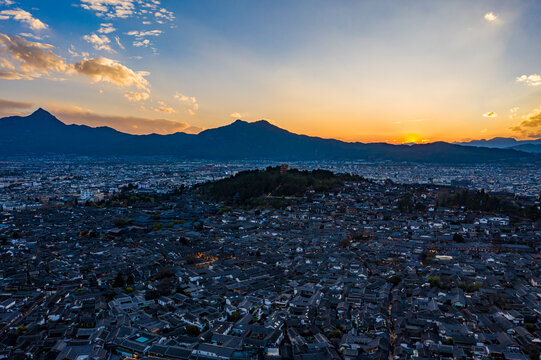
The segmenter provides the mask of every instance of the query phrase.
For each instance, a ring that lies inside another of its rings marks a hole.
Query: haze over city
[[[0,116],[27,115],[39,107],[47,109],[65,123],[109,127],[132,134],[168,134],[180,131],[194,133],[228,124],[239,118],[251,122],[262,119],[295,133],[349,141],[403,143],[449,142],[498,137],[533,139],[541,138],[541,21],[541,4],[537,1],[410,1],[406,2],[294,1],[253,2],[249,1],[66,0],[0,0]]]

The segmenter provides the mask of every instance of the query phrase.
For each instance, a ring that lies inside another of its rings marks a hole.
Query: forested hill
[[[281,175],[280,167],[269,167],[264,170],[253,170],[240,172],[233,176],[216,181],[202,184],[194,189],[197,194],[204,198],[214,201],[251,207],[261,205],[279,205],[285,203],[281,201],[275,202],[276,198],[297,197],[303,196],[310,190],[317,192],[327,192],[340,189],[346,181],[366,181],[364,178],[347,174],[338,174],[325,170],[315,170],[309,171],[305,170],[291,169]]]

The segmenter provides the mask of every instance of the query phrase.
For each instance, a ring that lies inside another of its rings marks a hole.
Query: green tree
[[[453,242],[462,243],[466,242],[465,241],[464,237],[460,234],[459,233],[455,233],[453,236]]]
[[[157,280],[161,280],[165,278],[169,278],[174,276],[175,275],[171,268],[169,267],[163,267],[158,271],[154,277]]]
[[[438,276],[432,276],[427,278],[427,282],[429,283],[431,287],[436,287],[441,288],[442,286],[442,282],[440,277]]]
[[[190,336],[195,337],[199,335],[200,335],[201,331],[200,331],[199,327],[192,325],[187,325],[186,328],[186,333]]]
[[[395,286],[399,284],[402,279],[403,278],[399,275],[393,275],[388,279],[388,283],[389,282]]]
[[[343,248],[349,248],[350,246],[350,240],[347,238],[342,238],[340,241],[340,247]]]
[[[336,338],[335,339],[341,338],[342,334],[341,330],[339,329],[335,329],[330,332],[329,333],[327,337],[330,339]]]

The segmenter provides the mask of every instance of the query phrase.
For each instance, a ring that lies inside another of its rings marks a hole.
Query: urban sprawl
[[[280,169],[323,169],[362,176],[365,180],[347,181],[337,191],[321,192],[309,189],[288,206],[248,208],[204,199],[191,190],[197,184],[225,178],[244,170],[281,165],[269,162],[181,162],[173,160],[46,157],[38,159],[15,158],[0,163],[0,359],[200,359],[540,359],[541,344],[541,222],[540,215],[541,172],[539,167],[483,166],[460,167],[397,164],[289,162]]]

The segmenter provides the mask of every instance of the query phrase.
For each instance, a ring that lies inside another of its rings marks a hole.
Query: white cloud
[[[174,14],[164,8],[161,9],[155,13],[155,17],[158,18],[163,18],[163,19],[171,21],[175,19]]]
[[[147,39],[139,41],[135,41],[131,44],[136,47],[148,47],[150,45],[150,41]]]
[[[489,22],[495,22],[499,20],[498,16],[493,12],[489,12],[484,15],[484,19]]]
[[[95,11],[97,15],[109,18],[127,18],[133,16],[135,13],[135,0],[81,0],[81,6],[85,9]]]
[[[36,40],[42,40],[42,38],[41,37],[31,33],[20,33],[19,35],[24,37],[29,38]]]
[[[164,32],[160,30],[136,31],[137,30],[135,30],[127,32],[126,34],[128,35],[137,37],[142,38],[140,37],[154,36],[158,36],[162,34]]]
[[[490,111],[490,112],[485,113],[484,112],[483,117],[489,118],[493,118],[497,117],[497,114],[494,112]]]
[[[156,30],[140,31],[134,30],[126,33],[126,35],[133,36],[137,39],[131,44],[136,47],[147,47],[151,44],[150,40],[144,38],[150,36],[156,37],[159,36],[164,32],[160,30]]]
[[[175,113],[177,111],[173,109],[173,108],[169,106],[163,101],[158,101],[158,107],[154,107],[153,110],[157,112],[161,112],[169,114]]]
[[[181,93],[177,92],[174,96],[174,98],[185,104],[186,107],[187,105],[187,112],[191,115],[195,115],[195,112],[198,111],[199,107],[196,97],[190,96],[186,96]]]
[[[90,35],[85,35],[84,34],[83,39],[92,44],[93,44],[93,46],[96,50],[100,50],[113,51],[113,50],[109,44],[110,44],[110,39],[105,35],[100,35],[92,34]]]
[[[149,84],[145,77],[149,75],[149,73],[144,71],[134,71],[112,59],[104,58],[94,58],[92,59],[84,59],[81,61],[73,64],[73,70],[78,73],[85,75],[89,77],[96,82],[109,82],[119,86],[125,87],[134,86],[139,89],[148,92]]]
[[[193,104],[197,102],[197,99],[194,97],[192,97],[186,96],[181,93],[179,93],[177,92],[174,96],[174,98],[182,102],[188,102]]]
[[[157,10],[159,5],[160,5],[160,1],[158,0],[151,0],[142,4],[142,7],[151,9],[152,10]]]
[[[112,23],[104,23],[100,24],[100,29],[97,31],[100,33],[107,34],[116,31],[116,29],[114,28]]]
[[[240,119],[242,118],[242,114],[241,114],[237,112],[233,112],[235,113],[231,113],[229,116],[232,118],[236,119]]]
[[[137,92],[127,91],[124,93],[124,97],[125,97],[130,101],[136,102],[141,101],[147,100],[150,96],[148,93],[144,92]]]
[[[118,36],[115,36],[115,40],[118,46],[123,50],[125,50],[125,48],[121,42]]]
[[[529,86],[541,86],[541,75],[535,74],[531,74],[533,75],[523,75],[519,77],[518,76],[515,81],[524,83]]]
[[[4,10],[0,11],[0,20],[4,20],[11,19],[22,22],[27,25],[33,30],[39,30],[46,29],[48,26],[38,19],[34,18],[30,13],[24,10],[18,8],[16,9]]]
[[[171,21],[175,18],[172,12],[162,8],[158,12],[158,6],[160,3],[153,0],[81,0],[81,7],[88,10],[94,11],[98,16],[111,19],[120,18],[129,18],[134,16],[147,14],[149,10],[156,11],[155,16]]]
[[[90,56],[88,52],[84,52],[78,53],[73,45],[73,43],[68,50],[68,52],[71,56],[76,57],[82,57],[86,58]]]

